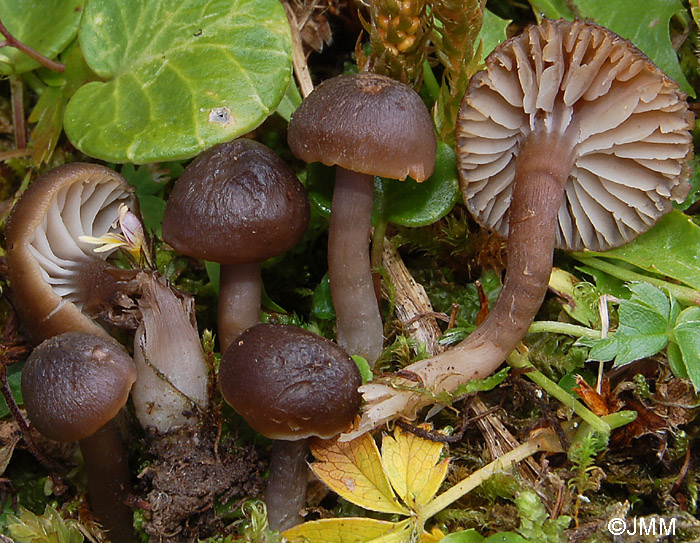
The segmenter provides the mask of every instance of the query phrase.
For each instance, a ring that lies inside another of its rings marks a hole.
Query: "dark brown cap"
[[[248,329],[227,349],[221,362],[219,379],[223,396],[256,431],[272,439],[292,440],[315,436],[329,438],[348,429],[359,409],[361,397],[357,390],[361,383],[359,370],[347,353],[333,342],[299,327],[286,325],[259,324]]]
[[[112,224],[117,220],[119,207],[122,202],[134,211],[137,206],[133,190],[120,174],[97,164],[73,163],[52,169],[31,184],[16,203],[8,219],[6,233],[9,276],[13,293],[17,300],[17,309],[24,324],[37,342],[57,334],[71,330],[106,335],[108,334],[82,311],[97,296],[102,296],[113,288],[116,280],[105,260],[114,250],[96,253],[94,245],[80,241],[79,236],[101,237],[112,230]]]
[[[325,81],[310,93],[294,113],[288,126],[288,141],[291,149],[297,157],[307,162],[320,162],[328,166],[337,165],[351,171],[397,179],[405,179],[408,175],[420,183],[432,174],[435,160],[436,140],[432,119],[419,95],[405,84],[378,74],[363,72],[357,74],[341,75]]]
[[[88,437],[117,415],[126,402],[132,385],[136,379],[136,369],[132,359],[121,346],[113,340],[82,332],[68,332],[47,340],[34,349],[22,371],[22,394],[29,419],[39,432],[51,439],[59,441],[78,441]]]
[[[249,139],[240,139],[215,146],[198,156],[185,170],[178,180],[167,203],[162,229],[164,240],[182,254],[225,264],[259,262],[280,254],[289,249],[300,240],[308,224],[310,211],[305,189],[287,164],[266,146]]]
[[[456,129],[458,158],[462,191],[467,206],[480,223],[507,236],[512,187],[522,142],[536,130],[551,133],[572,146],[573,163],[558,216],[557,247],[572,250],[604,250],[626,243],[655,224],[660,217],[672,209],[672,201],[683,201],[690,188],[688,160],[692,154],[692,130],[694,118],[679,87],[630,42],[595,24],[578,21],[545,21],[541,25],[528,27],[523,33],[499,45],[486,60],[486,68],[471,79],[461,106]],[[538,149],[550,161],[558,160],[546,149]]]

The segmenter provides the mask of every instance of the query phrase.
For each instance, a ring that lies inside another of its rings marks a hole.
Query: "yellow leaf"
[[[378,449],[374,440],[369,434],[365,434],[351,441],[339,443],[334,439],[328,440],[312,439],[310,447],[312,453],[317,460],[311,467],[315,474],[332,490],[349,501],[366,509],[386,513],[411,514],[398,500],[384,472]]]
[[[402,543],[408,539],[412,526],[410,519],[397,523],[366,518],[336,518],[307,522],[281,533],[290,543]]]
[[[394,489],[399,496],[413,511],[417,511],[434,497],[446,475],[448,469],[449,459],[440,460],[443,444],[421,438],[409,432],[405,432],[396,426],[393,439],[390,435],[384,436],[382,444],[382,459],[384,470]]]

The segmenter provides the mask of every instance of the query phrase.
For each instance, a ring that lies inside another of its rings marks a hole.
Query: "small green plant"
[[[85,540],[84,531],[76,520],[64,520],[52,506],[47,505],[43,515],[37,515],[27,509],[21,508],[19,516],[8,514],[6,530],[16,543],[81,543]]]

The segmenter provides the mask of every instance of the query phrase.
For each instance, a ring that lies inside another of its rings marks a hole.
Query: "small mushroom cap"
[[[284,252],[299,242],[307,227],[310,215],[308,199],[304,188],[287,164],[263,144],[247,139],[240,139],[215,146],[201,154],[188,166],[178,180],[167,203],[162,228],[164,240],[182,254],[225,264],[260,262]]]
[[[97,164],[71,163],[50,170],[32,183],[16,203],[8,219],[6,231],[8,270],[13,293],[18,301],[17,309],[23,322],[37,343],[54,335],[68,331],[84,331],[108,336],[106,332],[82,311],[97,295],[103,296],[117,280],[105,260],[114,250],[96,253],[96,246],[80,241],[79,236],[100,237],[113,230],[112,225],[117,219],[119,205],[123,203],[133,210],[137,207],[134,191],[118,173]]]
[[[23,369],[21,388],[28,417],[37,430],[48,438],[59,441],[77,441],[88,437],[117,415],[126,402],[132,385],[136,379],[136,369],[133,361],[123,348],[113,340],[82,332],[68,332],[45,341],[33,350]]]
[[[633,45],[605,28],[590,23],[546,20],[541,25],[528,27],[523,33],[502,43],[487,57],[485,70],[476,74],[471,80],[461,106],[456,130],[458,159],[463,196],[467,206],[480,223],[506,236],[513,179],[521,144],[531,132],[540,131],[557,134],[573,146],[573,167],[565,186],[565,196],[558,215],[557,247],[570,250],[604,250],[626,243],[649,228],[672,207],[672,201],[683,201],[689,190],[687,162],[692,152],[693,116],[679,87]]]
[[[419,95],[405,84],[378,74],[363,72],[335,77],[323,82],[310,93],[294,113],[288,127],[288,141],[293,154],[307,162],[320,162],[329,166],[336,165],[352,171],[402,180],[409,176],[421,183],[433,173],[436,149],[436,139],[431,118]]]
[[[299,327],[287,325],[259,324],[245,331],[226,351],[221,362],[219,379],[224,399],[258,432],[272,439],[293,440],[314,436],[329,438],[347,429],[358,412],[361,397],[357,389],[361,384],[359,370],[347,353],[335,343]]]

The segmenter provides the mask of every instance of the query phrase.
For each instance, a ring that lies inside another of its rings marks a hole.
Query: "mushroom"
[[[452,391],[470,379],[486,377],[497,368],[525,335],[545,295],[555,247],[570,250],[603,250],[624,244],[649,228],[672,207],[672,201],[682,201],[689,191],[687,159],[691,156],[693,116],[679,87],[633,45],[606,29],[592,23],[546,20],[498,46],[486,60],[486,69],[473,77],[461,104],[456,132],[461,187],[467,207],[481,224],[508,236],[508,265],[503,289],[491,313],[478,329],[452,350],[403,368],[402,374],[433,392]],[[414,417],[416,409],[429,402],[425,396],[373,382],[363,388],[366,407],[359,433],[401,414]]]
[[[131,488],[130,471],[118,428],[113,420],[127,401],[130,389],[136,378],[136,370],[132,360],[121,346],[113,340],[85,332],[68,332],[44,341],[32,351],[23,369],[21,387],[27,415],[37,430],[49,439],[66,442],[79,441],[88,476],[88,494],[91,505],[97,519],[108,532],[113,543],[132,543],[134,537],[132,512],[125,502]]]
[[[105,261],[114,250],[95,253],[93,245],[79,240],[82,236],[99,237],[114,230],[112,226],[118,218],[120,205],[124,204],[133,210],[136,206],[136,200],[132,189],[120,175],[109,169],[96,164],[72,163],[51,170],[33,182],[16,202],[8,219],[6,231],[8,270],[13,294],[17,300],[16,309],[34,341],[38,342],[66,331],[84,331],[107,337],[107,332],[84,312],[97,312],[112,296],[120,281],[131,276],[132,272],[115,268]]]
[[[209,370],[203,351],[194,316],[194,301],[192,297],[173,288],[160,274],[140,272],[130,285],[136,295],[140,317],[134,340],[134,359],[139,377],[131,390],[135,414],[143,427],[155,435],[167,435],[180,428],[197,426],[209,403]]]
[[[384,76],[370,72],[338,76],[325,81],[309,94],[292,116],[288,129],[288,141],[293,154],[307,162],[320,162],[328,166],[337,165],[329,232],[328,260],[331,295],[336,312],[338,343],[350,353],[361,355],[373,366],[381,353],[383,345],[383,327],[373,285],[368,247],[372,212],[374,175],[403,180],[409,175],[420,183],[431,175],[435,163],[436,140],[431,117],[421,99],[410,87]]]
[[[305,503],[307,476],[306,458],[308,451],[308,437],[330,438],[347,429],[353,421],[360,405],[360,395],[357,389],[361,383],[359,369],[345,351],[329,340],[301,328],[289,325],[258,324],[242,333],[223,355],[220,368],[219,379],[223,397],[256,431],[273,440],[270,462],[270,475],[266,493],[269,525],[274,530],[284,530],[301,522],[299,514]]]
[[[240,333],[260,320],[261,287],[260,278],[260,263],[289,249],[300,240],[308,225],[310,211],[305,189],[288,166],[266,146],[248,139],[240,139],[215,146],[201,154],[190,164],[179,178],[167,203],[162,229],[164,240],[182,254],[221,263],[220,290],[218,319],[219,337],[222,353]]]

